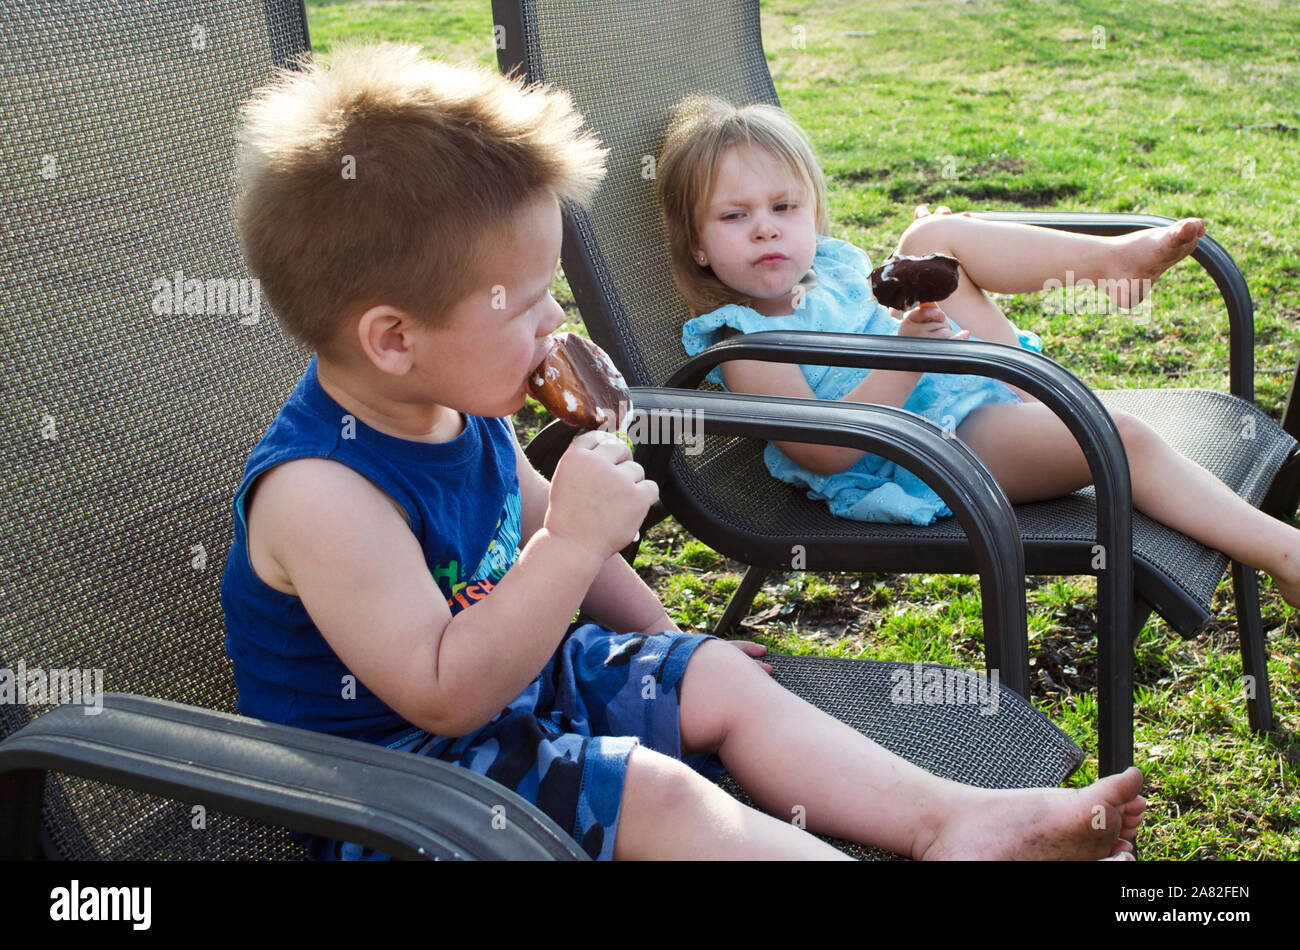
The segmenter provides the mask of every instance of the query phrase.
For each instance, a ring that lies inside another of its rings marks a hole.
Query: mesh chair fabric
[[[619,366],[631,385],[662,385],[683,358],[679,329],[689,316],[671,281],[664,226],[654,198],[654,165],[662,146],[669,109],[687,93],[713,93],[734,102],[778,101],[768,73],[759,34],[757,5],[738,0],[705,4],[623,0],[612,17],[609,5],[566,2],[523,4],[524,22],[532,78],[562,86],[609,150],[608,174],[587,212],[574,212],[588,248],[599,254],[605,270],[599,277],[603,294],[618,314],[611,331],[619,337]],[[681,37],[690,36],[690,56],[683,55]]]
[[[38,2],[0,5],[0,68],[3,72],[0,202],[5,208],[1,274],[4,345],[0,349],[0,470],[11,511],[4,528],[1,667],[103,670],[103,687],[234,712],[235,689],[225,651],[218,581],[232,538],[230,504],[247,458],[309,359],[282,335],[268,311],[257,313],[233,227],[233,128],[236,105],[307,43],[299,3],[213,0],[200,8],[101,1],[75,4]],[[133,830],[160,809],[131,793],[53,775],[47,782],[51,835],[67,856],[148,853],[155,844]],[[161,292],[179,276],[202,282],[203,312],[175,312]],[[50,705],[0,706],[0,735],[8,734]],[[217,836],[196,834],[190,857],[210,854]],[[216,282],[228,281],[245,296],[220,300]],[[166,819],[170,833],[189,828],[189,813]],[[257,857],[259,844],[240,845],[230,853]]]

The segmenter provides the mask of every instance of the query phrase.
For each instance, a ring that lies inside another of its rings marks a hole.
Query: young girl
[[[683,327],[683,344],[692,356],[729,335],[767,330],[812,330],[990,341],[1042,351],[1037,337],[1012,325],[985,292],[1016,294],[1039,291],[1072,275],[1101,285],[1119,308],[1137,305],[1163,271],[1193,251],[1206,226],[1196,218],[1111,239],[947,213],[931,215],[922,206],[897,247],[898,255],[946,254],[960,261],[959,287],[942,305],[922,305],[896,318],[871,295],[868,256],[851,244],[828,237],[825,184],[807,137],[781,109],[766,105],[734,106],[713,97],[691,97],[673,112],[655,183],[666,216],[674,278],[697,316]],[[733,391],[902,406],[950,430],[980,456],[1014,504],[1056,498],[1091,483],[1090,469],[1073,436],[1051,410],[1025,392],[985,377],[732,360],[712,372],[709,378]],[[1149,426],[1125,412],[1112,412],[1130,463],[1134,506],[1145,514],[1243,563],[1267,571],[1287,603],[1300,606],[1300,531],[1252,507],[1210,472],[1170,448]],[[780,442],[767,445],[764,458],[771,474],[827,501],[835,514],[860,520],[926,523],[951,513],[939,497],[916,477],[881,457],[842,447]]]

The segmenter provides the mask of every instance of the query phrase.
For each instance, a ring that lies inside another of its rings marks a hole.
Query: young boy
[[[843,857],[788,821],[741,806],[709,780],[725,765],[762,807],[779,817],[801,804],[808,829],[876,844],[915,857],[1128,857],[1144,803],[1136,768],[1083,789],[982,790],[940,780],[898,758],[774,684],[759,661],[763,647],[678,632],[654,595],[619,556],[658,494],[621,440],[600,431],[577,436],[548,485],[523,456],[507,417],[523,405],[527,379],[564,315],[549,293],[562,239],[559,200],[585,201],[604,175],[604,154],[564,95],[473,69],[426,62],[416,48],[388,45],[339,48],[330,68],[287,72],[247,104],[241,131],[243,188],[237,213],[243,252],[287,332],[316,352],[293,394],[251,456],[235,499],[235,535],[221,589],[242,713],[442,758],[491,777],[539,805],[594,858]],[[303,837],[315,857],[385,857],[346,843]],[[579,606],[601,624],[569,624]]]

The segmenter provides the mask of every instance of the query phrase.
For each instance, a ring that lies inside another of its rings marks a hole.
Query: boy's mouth
[[[534,360],[529,375],[531,376],[532,372],[541,366],[541,365],[559,345],[554,336],[551,336],[546,339],[541,355]]]

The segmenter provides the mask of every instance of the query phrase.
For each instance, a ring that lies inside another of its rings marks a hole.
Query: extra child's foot
[[[1131,766],[1126,772],[1104,778],[1083,789],[1047,789],[990,790],[972,797],[970,803],[947,818],[929,841],[918,841],[915,857],[924,860],[1132,860],[1132,842],[1147,803],[1139,794],[1144,779],[1140,770]]]
[[[1149,294],[1154,283],[1168,268],[1194,251],[1198,241],[1206,232],[1204,221],[1198,218],[1187,218],[1165,227],[1144,229],[1126,237],[1121,253],[1123,263],[1119,271],[1123,277],[1105,282],[1106,293],[1118,308],[1127,309],[1135,307]]]

